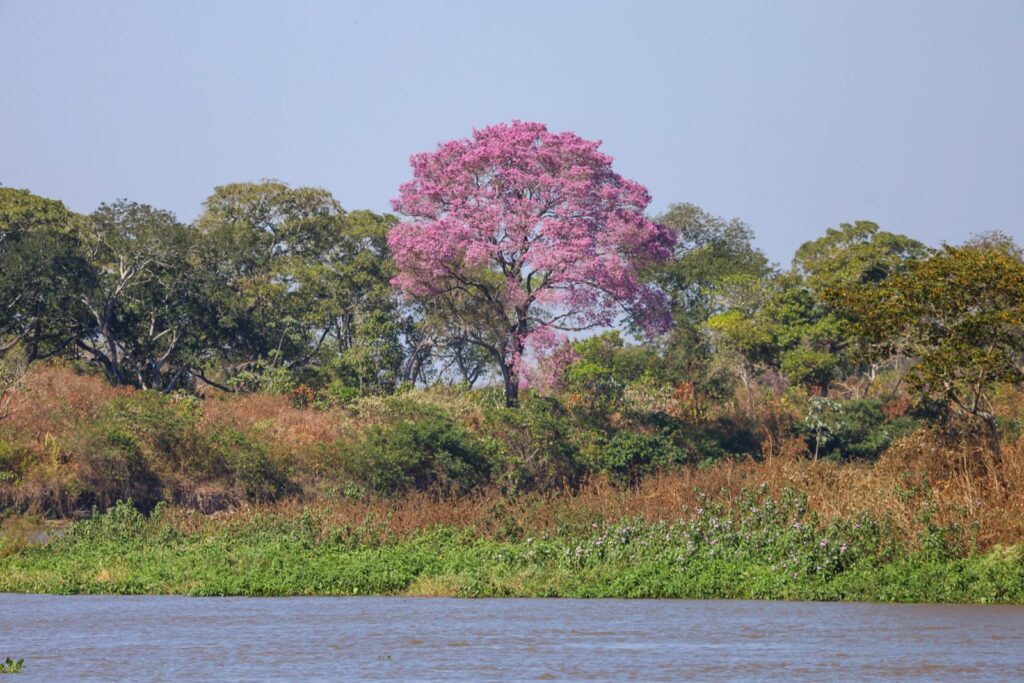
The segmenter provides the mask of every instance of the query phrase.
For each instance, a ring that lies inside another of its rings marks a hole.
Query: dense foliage
[[[458,339],[484,350],[501,370],[507,405],[515,407],[527,349],[547,350],[559,343],[559,333],[612,325],[624,310],[641,328],[657,333],[667,330],[668,320],[662,292],[639,277],[642,268],[667,261],[673,244],[672,232],[643,215],[650,199],[646,189],[611,170],[611,158],[597,151],[598,145],[570,133],[552,134],[541,124],[516,122],[476,130],[472,139],[446,142],[435,151],[412,156],[413,179],[404,184],[393,206],[407,218],[393,228],[388,239],[399,271],[394,283],[446,320],[445,337]]]
[[[787,449],[815,460],[875,461],[914,430],[936,428],[961,449],[969,476],[995,471],[1000,448],[1024,432],[1017,393],[1024,377],[1024,260],[1019,246],[998,232],[936,250],[867,221],[844,223],[798,248],[790,268],[774,267],[754,245],[751,227],[679,202],[659,216],[646,216],[649,198],[644,187],[615,173],[597,143],[531,123],[491,126],[412,158],[412,176],[393,205],[402,217],[344,209],[328,191],[267,180],[216,187],[191,225],[164,210],[120,199],[83,216],[26,190],[0,188],[0,501],[17,509],[67,516],[130,497],[146,510],[164,500],[207,510],[292,497],[396,496],[417,489],[455,495],[494,486],[509,494],[574,487],[596,476],[630,487],[659,472],[742,459],[765,460]]]

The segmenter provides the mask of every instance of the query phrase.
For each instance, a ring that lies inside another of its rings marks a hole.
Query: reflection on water
[[[877,678],[929,681],[959,678],[1005,680],[1024,678],[1024,607],[843,604],[727,601],[517,600],[461,600],[426,598],[224,598],[0,595],[0,657],[24,657],[25,669],[17,680],[156,680],[465,679],[639,679],[859,680]]]

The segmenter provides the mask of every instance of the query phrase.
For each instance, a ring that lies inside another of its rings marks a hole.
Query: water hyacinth
[[[670,559],[682,573],[705,560],[753,562],[788,571],[794,576],[815,575],[831,576],[864,560],[871,561],[885,553],[881,525],[865,516],[850,523],[839,519],[823,525],[815,514],[808,511],[806,498],[786,489],[777,500],[769,495],[766,486],[747,494],[744,501],[730,512],[721,503],[705,501],[673,522],[647,522],[641,519],[627,519],[614,524],[592,525],[595,532],[589,539],[564,552],[571,566],[580,569],[596,564],[617,561],[635,564]]]
[[[315,509],[292,514],[253,512],[217,519],[183,516],[159,506],[147,519],[128,503],[79,523],[47,543],[0,557],[0,591],[75,593],[186,593],[196,595],[321,595],[386,594],[483,596],[758,598],[931,601],[1024,602],[1024,559],[1017,549],[998,550],[983,556],[956,554],[948,530],[937,526],[920,547],[911,547],[886,523],[864,516],[823,521],[807,509],[805,497],[785,490],[776,499],[760,488],[726,506],[703,498],[698,510],[681,509],[678,518],[653,521],[632,517],[535,527],[519,538],[462,526],[437,525],[399,535],[386,519],[366,518],[362,524],[335,525]]]

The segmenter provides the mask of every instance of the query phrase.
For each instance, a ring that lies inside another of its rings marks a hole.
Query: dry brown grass
[[[271,438],[289,444],[293,449],[301,450],[319,444],[335,442],[354,427],[351,417],[343,411],[337,410],[322,411],[295,408],[286,397],[261,395],[225,396],[204,402],[203,419],[200,429],[221,425],[229,425],[241,431],[247,431],[254,428],[261,431]]]
[[[444,500],[429,493],[414,493],[398,499],[338,500],[329,491],[326,468],[336,442],[355,437],[369,425],[401,417],[402,403],[365,399],[351,408],[322,411],[295,408],[282,396],[211,397],[204,402],[200,432],[229,426],[266,440],[276,457],[289,461],[304,490],[304,499],[255,508],[239,504],[240,497],[218,482],[180,482],[178,504],[207,512],[231,508],[214,519],[242,519],[251,514],[297,515],[312,506],[326,528],[357,527],[370,519],[398,536],[439,525],[467,527],[482,535],[532,534],[564,525],[636,516],[651,520],[676,518],[697,504],[699,490],[730,506],[743,492],[765,484],[775,494],[786,488],[807,492],[809,506],[826,519],[866,513],[891,520],[911,541],[923,532],[922,510],[931,509],[934,523],[976,528],[979,548],[1024,542],[1024,436],[1004,445],[999,455],[981,446],[956,444],[934,431],[921,431],[895,443],[876,463],[841,463],[809,460],[803,441],[782,439],[778,430],[767,430],[765,460],[725,460],[709,468],[687,467],[648,478],[628,491],[596,478],[574,490],[507,498],[492,490]],[[13,413],[3,424],[0,439],[17,445],[15,457],[32,460],[19,484],[0,482],[6,500],[18,509],[73,514],[73,496],[110,478],[110,463],[90,452],[81,427],[95,421],[109,401],[134,391],[109,387],[101,378],[81,375],[62,368],[39,366],[27,374]],[[454,412],[473,429],[483,420],[478,405],[440,391],[412,393],[407,400],[419,404],[436,404]],[[1024,394],[1009,391],[1000,397],[1002,414],[1019,415],[1024,411]],[[174,513],[182,525],[207,523],[183,510]],[[113,489],[103,495],[119,495]]]
[[[942,526],[959,525],[967,530],[976,526],[978,550],[1023,542],[1024,534],[1024,442],[1006,447],[1000,460],[989,465],[964,468],[961,452],[938,445],[935,439],[924,432],[901,441],[876,464],[815,462],[800,456],[798,443],[785,444],[785,451],[762,462],[725,461],[708,468],[689,467],[648,478],[634,489],[622,489],[602,479],[592,479],[577,490],[506,497],[493,489],[455,498],[441,498],[421,491],[395,499],[371,499],[355,501],[286,501],[268,506],[240,508],[214,516],[213,524],[244,523],[256,514],[295,519],[309,509],[325,530],[375,525],[398,539],[435,526],[464,527],[483,537],[542,534],[563,526],[584,527],[603,520],[639,517],[650,521],[678,519],[701,503],[700,492],[728,506],[739,501],[744,491],[766,485],[774,495],[788,488],[807,492],[809,506],[825,520],[867,513],[878,519],[889,519],[911,544],[926,530],[920,514],[926,506],[933,509],[932,523]],[[174,513],[183,529],[209,524],[211,519],[180,510]]]
[[[24,377],[23,386],[14,399],[11,414],[4,423],[4,428],[18,433],[24,440],[42,443],[47,434],[53,435],[95,419],[105,404],[115,397],[131,395],[135,390],[128,388],[114,388],[98,377],[79,374],[58,366],[40,365],[32,368]]]

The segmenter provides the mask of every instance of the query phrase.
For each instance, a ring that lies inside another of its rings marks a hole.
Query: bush
[[[635,484],[648,474],[684,462],[686,458],[685,451],[677,449],[669,439],[660,434],[649,434],[620,430],[609,439],[589,450],[586,460],[589,466],[595,472],[608,474],[613,481],[622,484]]]
[[[702,430],[704,437],[698,449],[702,460],[722,458],[729,454],[755,455],[760,453],[762,446],[762,436],[756,433],[749,423],[730,416],[722,416],[712,423],[704,426]]]
[[[94,505],[106,508],[119,499],[132,498],[141,509],[148,510],[165,497],[164,475],[173,470],[180,470],[187,453],[191,449],[196,426],[201,417],[201,407],[197,399],[175,397],[148,391],[114,398],[103,409],[95,423],[85,430],[69,447],[79,451],[78,456],[85,460],[87,466],[80,469],[82,497],[74,503],[79,507]]]
[[[565,374],[565,387],[571,398],[571,404],[575,412],[581,416],[593,419],[602,419],[616,406],[621,402],[625,387],[624,383],[616,376],[613,369],[593,362],[576,362],[567,368]]]
[[[203,445],[204,460],[197,464],[203,475],[212,478],[225,477],[244,494],[245,498],[254,502],[267,502],[279,499],[294,491],[294,487],[281,467],[271,459],[265,442],[231,427],[224,427],[205,437]]]
[[[877,459],[896,438],[911,433],[917,426],[917,420],[905,416],[887,420],[883,408],[883,402],[875,399],[862,400],[845,400],[832,402],[834,408],[828,420],[828,429],[820,431],[821,444],[820,453],[822,457],[852,459],[856,458]],[[804,420],[794,424],[794,432],[808,440],[809,448],[813,451],[817,436],[813,425]]]
[[[490,466],[484,447],[464,429],[439,412],[424,410],[418,419],[402,419],[390,425],[378,425],[370,428],[361,442],[341,447],[343,464],[375,492],[385,495],[396,495],[412,489],[425,490],[433,489],[446,493],[464,493],[488,481]]]
[[[523,397],[520,408],[516,409],[497,407],[487,413],[483,429],[494,452],[498,467],[494,479],[508,492],[551,489],[574,485],[579,471],[579,453],[570,435],[582,433],[582,428],[570,425],[565,409],[553,398],[537,396],[531,392]]]
[[[168,396],[157,392],[143,391],[124,397],[115,398],[107,405],[98,422],[98,426],[109,444],[123,447],[131,459],[156,461],[180,469],[202,414],[202,406],[198,399],[191,397]]]
[[[319,409],[325,410],[330,408],[344,406],[359,398],[360,392],[358,388],[346,385],[337,379],[328,384],[325,388],[318,392],[314,401],[314,405]]]

